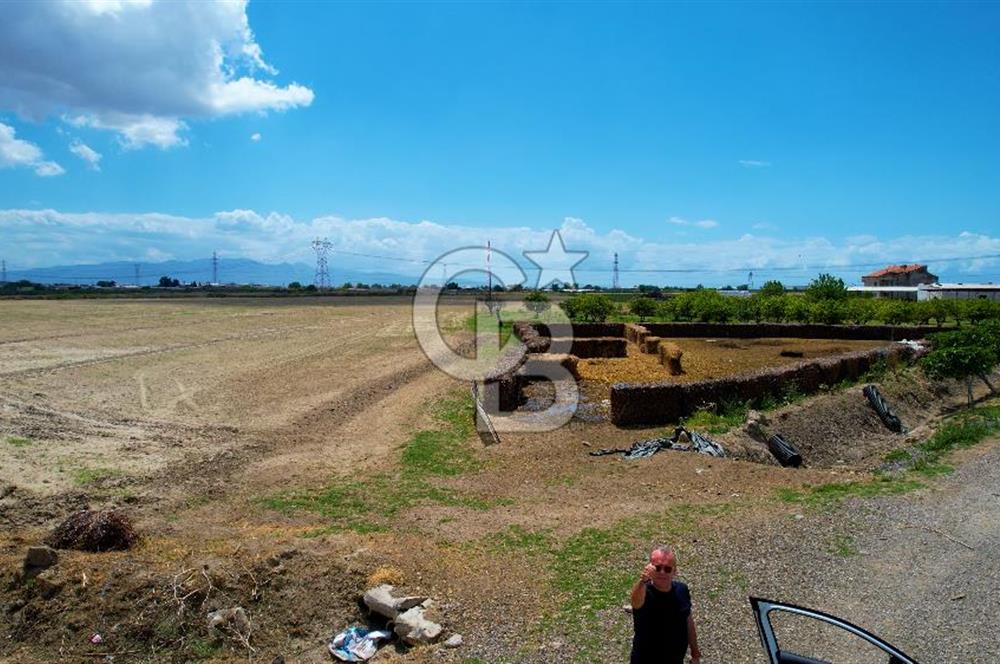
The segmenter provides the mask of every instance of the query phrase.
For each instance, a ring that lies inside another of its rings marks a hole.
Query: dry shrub
[[[369,588],[384,584],[398,586],[403,584],[405,579],[404,574],[399,568],[392,566],[380,566],[372,573],[367,577],[366,586]]]
[[[46,540],[47,544],[58,549],[74,549],[93,552],[129,549],[139,538],[129,518],[121,512],[108,510],[104,511],[82,510],[70,516],[55,529]]]

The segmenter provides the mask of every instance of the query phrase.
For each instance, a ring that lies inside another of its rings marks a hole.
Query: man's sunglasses
[[[668,565],[654,565],[655,571],[665,573],[671,573],[673,570],[672,566]]]

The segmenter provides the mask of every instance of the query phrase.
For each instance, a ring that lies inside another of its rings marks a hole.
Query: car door
[[[840,637],[848,642],[847,649],[855,651],[866,650],[866,657],[861,661],[894,664],[918,664],[915,660],[873,634],[844,620],[822,612],[801,607],[791,604],[751,597],[750,601],[753,609],[761,642],[768,656],[770,664],[829,664],[833,662],[850,661],[839,654],[835,659],[832,652],[843,653],[845,646],[841,642],[838,649],[828,644]],[[782,631],[776,619],[783,615],[792,616],[796,622],[811,623],[834,635],[833,640],[825,637],[814,642],[803,640],[802,635],[812,633],[807,629],[787,630],[789,634],[798,633],[798,641],[789,638],[779,641],[777,633]],[[829,648],[831,653],[823,652],[824,648]]]

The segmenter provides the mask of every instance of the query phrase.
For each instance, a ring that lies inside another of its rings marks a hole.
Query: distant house
[[[938,277],[928,272],[926,265],[914,264],[905,264],[901,265],[893,265],[871,273],[862,277],[862,283],[868,287],[914,287],[924,284],[930,284],[938,282]]]

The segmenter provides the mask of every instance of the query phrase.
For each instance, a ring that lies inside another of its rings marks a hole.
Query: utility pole
[[[7,284],[7,272],[6,263],[5,259],[0,259],[0,285]]]
[[[748,288],[751,292],[753,289],[753,271],[749,271],[748,284]]]
[[[134,263],[134,281],[136,287],[140,287],[140,263]]]
[[[213,250],[212,261],[212,285],[218,285],[218,261],[217,252]]]
[[[620,290],[619,269],[619,262],[617,253],[618,252],[614,253],[613,276],[613,281],[612,288],[616,291]]]
[[[491,241],[489,239],[487,243],[486,264],[486,268],[488,275],[488,291],[487,306],[490,313],[493,313],[493,302],[492,279],[491,263],[492,259]]]
[[[332,245],[326,238],[321,239],[317,238],[310,244],[316,253],[316,267],[314,283],[318,289],[328,289],[330,286],[330,277],[328,267],[328,261],[327,257]]]

